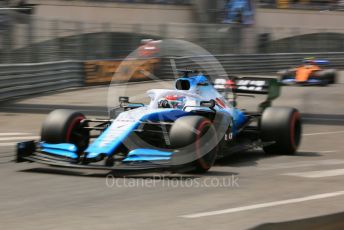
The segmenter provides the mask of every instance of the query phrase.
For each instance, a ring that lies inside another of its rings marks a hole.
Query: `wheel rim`
[[[294,112],[292,117],[291,124],[291,131],[290,136],[291,144],[294,150],[295,149],[298,147],[298,146],[300,142],[301,136],[301,130],[300,113],[298,112]]]
[[[76,145],[77,146],[79,151],[82,151],[85,146],[86,144],[87,146],[87,140],[88,138],[86,133],[79,132],[81,131],[80,122],[86,118],[83,116],[79,116],[75,118],[74,118],[71,123],[67,130],[66,135],[66,140],[68,143],[72,143]]]
[[[203,120],[196,129],[198,132],[196,135],[196,143],[195,141],[196,147],[196,151],[197,161],[199,165],[200,165],[202,169],[207,170],[211,167],[212,159],[208,160],[207,157],[208,153],[203,153],[202,150],[201,141],[202,137],[209,129],[211,125],[211,122],[207,120]]]

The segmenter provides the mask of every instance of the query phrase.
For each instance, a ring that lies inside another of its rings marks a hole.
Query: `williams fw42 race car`
[[[303,64],[298,67],[280,71],[277,73],[280,77],[280,82],[284,85],[291,85],[312,86],[316,85],[321,86],[326,86],[329,84],[336,84],[336,77],[337,73],[335,69],[324,69],[320,66],[328,65],[330,63],[326,60],[304,59]]]
[[[32,141],[17,143],[17,162],[35,162],[60,167],[110,170],[114,172],[134,173],[160,170],[165,171],[195,173],[203,173],[210,169],[216,159],[232,153],[258,148],[262,148],[268,154],[294,154],[299,146],[301,137],[301,121],[300,114],[295,108],[281,107],[271,107],[271,101],[279,96],[279,87],[276,79],[267,79],[247,78],[237,79],[237,87],[230,89],[218,81],[214,84],[205,75],[185,70],[182,77],[175,80],[175,89],[153,89],[146,92],[151,102],[147,105],[130,102],[128,97],[119,97],[120,106],[110,111],[110,119],[88,119],[82,113],[69,110],[55,110],[49,114],[43,124],[41,132],[41,140],[37,142]],[[223,95],[232,93],[236,94],[241,92],[248,94],[266,94],[267,98],[259,107],[259,112],[246,112],[236,107],[234,102],[226,99]]]

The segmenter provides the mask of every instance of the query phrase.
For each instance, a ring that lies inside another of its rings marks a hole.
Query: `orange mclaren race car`
[[[305,59],[303,64],[297,68],[293,68],[285,70],[279,71],[278,74],[280,77],[280,82],[285,85],[316,85],[325,86],[329,84],[334,84],[336,81],[336,70],[332,69],[324,69],[319,66],[327,65],[330,63],[326,60]]]

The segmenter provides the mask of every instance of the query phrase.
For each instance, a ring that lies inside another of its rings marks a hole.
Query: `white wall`
[[[96,23],[131,24],[145,23],[150,24],[160,24],[172,22],[173,23],[189,23],[194,22],[193,12],[193,8],[189,6],[161,5],[157,4],[135,4],[113,3],[93,3],[80,1],[36,0],[31,0],[29,3],[37,4],[35,14],[37,18],[48,19],[56,19],[76,21],[82,21],[92,23]]]
[[[296,33],[300,35],[303,34],[319,32],[337,32],[344,33],[344,12],[328,11],[311,11],[299,10],[257,9],[255,20],[256,20],[255,28],[265,28],[268,30],[266,32],[272,31],[274,35],[274,39],[284,38]]]

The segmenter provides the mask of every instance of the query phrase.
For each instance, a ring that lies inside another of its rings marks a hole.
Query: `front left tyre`
[[[79,152],[84,151],[87,147],[89,143],[90,136],[88,130],[84,129],[82,122],[85,118],[85,117],[82,113],[71,110],[62,109],[58,109],[51,112],[46,118],[42,126],[41,133],[41,141],[48,143],[54,144],[63,143],[71,143],[77,146]]]

